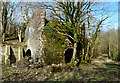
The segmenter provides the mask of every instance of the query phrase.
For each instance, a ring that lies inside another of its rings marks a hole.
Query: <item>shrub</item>
[[[64,63],[63,62],[63,57],[58,55],[55,53],[57,55],[53,55],[53,52],[47,51],[47,53],[45,53],[45,64],[49,65],[54,64]]]
[[[66,47],[66,42],[63,41],[65,41],[65,37],[58,34],[48,26],[46,26],[44,32],[46,42],[45,40],[44,44],[44,48],[45,62],[47,65],[56,64],[63,63],[64,62],[63,58],[62,54],[63,55],[64,50]]]

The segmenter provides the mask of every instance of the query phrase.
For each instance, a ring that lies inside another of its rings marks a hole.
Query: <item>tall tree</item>
[[[95,45],[95,40],[96,42],[98,31],[99,33],[100,25],[101,25],[103,21],[107,19],[107,17],[106,17],[101,20],[99,20],[97,24],[93,26],[97,27],[95,28],[95,32],[93,36],[92,34],[92,42],[90,42],[90,36],[88,39],[87,33],[88,35],[88,31],[86,30],[90,30],[90,26],[92,26],[92,24],[90,24],[91,17],[93,17],[90,14],[92,11],[93,13],[92,8],[93,6],[97,4],[96,3],[90,2],[84,2],[85,1],[83,0],[83,2],[70,2],[68,1],[69,2],[63,1],[54,3],[57,5],[44,4],[44,5],[47,9],[51,10],[53,15],[54,15],[54,18],[58,19],[56,23],[56,21],[54,21],[47,19],[49,21],[48,25],[54,30],[58,33],[66,37],[67,37],[72,44],[73,48],[73,55],[70,63],[74,65],[75,62],[78,58],[80,62],[83,61],[88,61],[91,57],[92,59],[93,54],[93,50]],[[88,54],[90,55],[88,59]],[[81,59],[82,57],[82,61]]]
[[[7,24],[7,19],[8,11],[7,10],[8,2],[3,2],[2,5],[3,6],[2,11],[2,25],[1,23],[2,27],[1,25],[2,31],[2,42],[6,41],[5,40],[5,35]]]

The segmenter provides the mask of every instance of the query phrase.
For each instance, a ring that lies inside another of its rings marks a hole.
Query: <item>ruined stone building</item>
[[[45,21],[46,13],[44,9],[43,11],[41,11],[37,13],[34,14],[33,17],[30,22],[29,22],[25,32],[25,36],[27,39],[27,43],[26,41],[27,46],[27,50],[30,50],[31,52],[31,56],[33,59],[35,63],[35,61],[39,61],[39,62],[44,60],[44,56],[43,45],[43,35],[42,35],[45,24]]]

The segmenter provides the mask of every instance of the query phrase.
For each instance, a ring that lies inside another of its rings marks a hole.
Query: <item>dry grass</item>
[[[118,78],[118,69],[120,65],[118,63],[111,60],[107,58],[103,57],[99,57],[98,59],[94,59],[90,65],[82,65],[80,66],[80,70],[77,70],[79,71],[72,69],[74,70],[70,70],[69,68],[64,70],[60,72],[51,72],[47,71],[47,66],[44,66],[44,68],[35,69],[37,68],[31,69],[32,68],[28,69],[26,68],[21,69],[17,68],[10,68],[10,70],[9,70],[5,68],[3,68],[3,76],[2,80],[6,81],[10,80],[8,81],[75,81],[77,80],[86,82],[95,81],[120,81]]]

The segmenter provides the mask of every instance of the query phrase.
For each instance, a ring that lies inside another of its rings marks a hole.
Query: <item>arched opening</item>
[[[9,57],[10,61],[10,65],[14,64],[15,62],[16,64],[16,58],[14,54],[13,50],[10,46],[10,59]]]
[[[29,48],[26,52],[26,56],[29,57],[31,57],[31,50]]]
[[[31,58],[31,50],[29,48],[26,52],[25,57],[23,58],[27,58],[28,62]]]
[[[68,48],[65,52],[64,54],[65,58],[65,63],[69,63],[71,61],[73,53],[73,49],[72,48]]]

